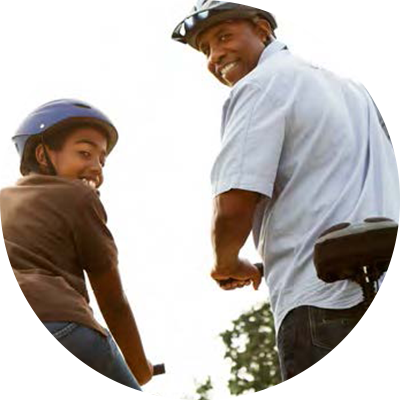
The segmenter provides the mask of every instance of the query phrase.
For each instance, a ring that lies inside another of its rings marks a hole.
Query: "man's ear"
[[[46,158],[43,144],[39,144],[36,148],[35,151],[35,155],[37,163],[38,161],[39,166],[43,168],[47,168],[48,166]]]
[[[263,43],[267,43],[269,39],[270,36],[272,36],[272,29],[269,22],[267,20],[263,19],[260,18],[257,22],[255,22],[256,27],[256,31]]]

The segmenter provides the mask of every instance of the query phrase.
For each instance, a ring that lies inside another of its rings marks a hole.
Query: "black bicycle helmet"
[[[215,24],[229,19],[244,18],[252,18],[258,16],[266,19],[269,23],[273,31],[278,27],[277,23],[271,8],[265,0],[199,0],[193,8],[190,14],[182,21],[177,25],[172,34],[172,39],[185,44],[188,44],[198,50],[196,42],[198,34]]]

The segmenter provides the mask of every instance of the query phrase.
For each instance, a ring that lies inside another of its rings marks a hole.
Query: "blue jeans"
[[[278,334],[278,345],[284,391],[286,400],[369,400],[379,378],[379,374],[374,343],[370,337],[369,323],[365,313],[363,303],[354,307],[343,310],[330,310],[307,306],[296,308],[287,315],[282,324]],[[394,340],[388,344],[395,351],[391,356],[394,377],[400,378],[400,334],[398,329],[399,325],[400,296],[386,292],[381,292],[381,306],[384,317],[395,317],[396,325],[396,334]]]
[[[96,331],[75,323],[65,322],[47,322],[38,324],[25,326],[0,332],[0,399],[8,399],[7,394],[15,379],[27,371],[33,368],[54,364],[71,366],[76,369],[79,375],[81,386],[81,393],[80,400],[147,400],[136,380],[130,371],[111,336],[105,337]]]

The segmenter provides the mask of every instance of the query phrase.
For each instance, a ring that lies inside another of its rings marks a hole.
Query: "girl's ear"
[[[40,144],[36,147],[35,152],[36,160],[41,168],[46,168],[48,167],[47,162],[45,155],[43,144]]]

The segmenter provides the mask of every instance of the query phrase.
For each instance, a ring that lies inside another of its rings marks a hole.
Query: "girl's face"
[[[94,128],[88,127],[84,127],[76,129],[68,135],[60,151],[48,149],[48,154],[58,176],[70,179],[80,179],[94,188],[99,188],[103,181],[103,177],[102,170],[105,164],[107,152],[107,139],[104,134]]]

